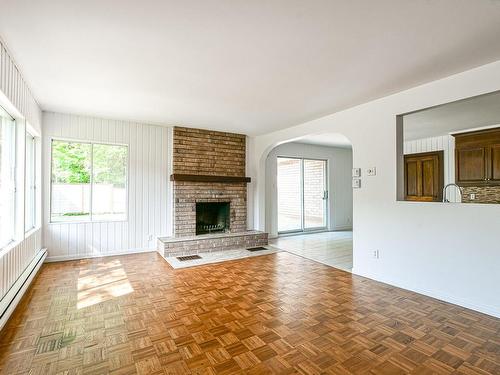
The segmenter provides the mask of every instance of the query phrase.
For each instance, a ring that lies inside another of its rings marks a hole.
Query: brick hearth
[[[173,257],[189,255],[209,252],[236,249],[239,248],[249,248],[259,246],[264,246],[268,244],[268,234],[260,231],[247,231],[238,233],[221,233],[206,235],[201,235],[190,237],[183,237],[179,238],[171,237],[158,238],[158,248],[164,257]]]

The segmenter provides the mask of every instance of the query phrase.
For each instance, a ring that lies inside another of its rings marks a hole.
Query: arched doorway
[[[306,136],[279,144],[268,153],[265,163],[266,175],[266,205],[265,209],[266,227],[275,246],[290,252],[350,272],[352,268],[352,225],[353,221],[352,188],[352,143],[344,136],[337,133],[326,133]]]

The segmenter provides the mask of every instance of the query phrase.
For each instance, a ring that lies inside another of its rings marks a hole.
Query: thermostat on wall
[[[353,168],[352,171],[352,177],[361,177],[361,168]]]
[[[352,181],[352,187],[355,188],[361,188],[361,179],[357,178],[354,178]]]

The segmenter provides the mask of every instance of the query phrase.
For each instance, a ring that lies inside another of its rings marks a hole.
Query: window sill
[[[20,244],[23,241],[11,241],[3,247],[1,248],[0,249],[0,257],[1,257]]]
[[[110,223],[127,223],[128,221],[128,217],[127,219],[119,220],[106,220],[86,221],[60,221],[48,222],[48,225],[52,226],[53,225],[74,224],[89,224]]]
[[[24,234],[24,238],[20,240],[16,240],[12,241],[4,246],[5,247],[0,248],[0,257],[7,253],[11,250],[19,245],[29,237],[37,231],[41,229],[41,225],[30,230]]]
[[[27,238],[36,232],[41,229],[41,226],[38,226],[34,227],[25,232],[25,239]]]

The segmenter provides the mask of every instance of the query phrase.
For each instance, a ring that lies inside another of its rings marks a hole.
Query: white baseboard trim
[[[48,263],[52,262],[56,262],[76,260],[105,257],[123,255],[128,255],[141,253],[154,252],[158,250],[155,248],[151,248],[149,249],[131,249],[123,251],[114,252],[108,253],[86,254],[65,255],[53,256],[48,256],[45,261]]]
[[[38,253],[14,284],[9,291],[0,302],[0,330],[2,329],[12,314],[28,288],[35,277],[47,256],[47,249],[41,249]]]
[[[479,304],[454,296],[434,290],[428,290],[400,284],[393,281],[371,275],[367,275],[359,272],[353,267],[352,272],[353,274],[396,287],[410,291],[430,297],[438,300],[456,305],[482,313],[498,318],[500,318],[500,308],[497,306],[483,304]]]

